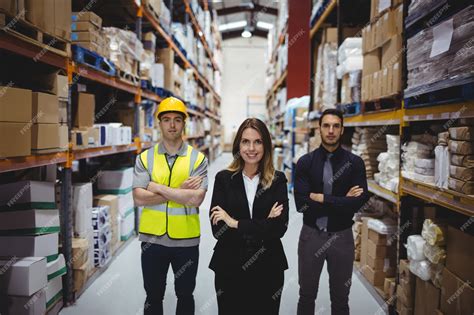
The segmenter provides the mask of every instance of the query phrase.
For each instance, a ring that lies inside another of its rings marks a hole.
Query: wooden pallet
[[[71,55],[71,43],[57,36],[51,34],[40,29],[36,26],[20,18],[23,16],[17,16],[15,17],[5,11],[0,9],[0,30],[5,32],[11,35],[33,44],[42,48],[43,50],[52,52],[62,56],[67,57]]]
[[[140,77],[136,75],[117,69],[117,75],[120,80],[135,86],[140,86]]]
[[[367,113],[383,111],[395,110],[401,108],[401,99],[399,95],[397,94],[398,95],[394,95],[374,100],[362,102],[361,111],[363,113]]]
[[[80,64],[83,64],[92,68],[96,70],[104,73],[111,76],[115,76],[117,72],[115,65],[111,61],[96,53],[87,49],[77,45],[72,46],[73,53],[73,57],[74,61]]]

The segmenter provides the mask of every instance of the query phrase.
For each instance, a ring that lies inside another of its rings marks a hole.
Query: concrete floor
[[[140,255],[140,244],[136,238],[120,254],[103,274],[84,292],[75,305],[63,309],[60,314],[65,315],[101,314],[127,315],[142,314],[145,297],[141,272]],[[196,314],[217,314],[217,305],[214,288],[214,274],[208,267],[215,241],[211,234],[210,224],[208,220],[208,210],[210,206],[214,178],[216,173],[227,166],[232,158],[231,154],[223,154],[215,162],[210,165],[209,174],[209,191],[201,208],[201,229],[200,259],[195,293],[196,309]],[[302,224],[302,215],[296,212],[293,196],[290,196],[290,211],[289,228],[283,239],[283,243],[289,264],[289,269],[285,273],[285,283],[280,310],[280,315],[295,315],[298,298],[297,247],[299,234]],[[351,314],[383,314],[384,312],[357,277],[353,274],[350,302]],[[330,314],[330,305],[328,279],[328,274],[324,268],[320,283],[319,295],[316,302],[316,315]],[[166,314],[175,314],[176,303],[173,282],[173,274],[171,270],[168,275],[167,289],[164,305]]]

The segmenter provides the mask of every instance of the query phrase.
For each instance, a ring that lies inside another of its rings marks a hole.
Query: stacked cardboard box
[[[116,195],[118,199],[118,217],[120,221],[118,228],[121,241],[126,241],[132,236],[135,229],[135,210],[133,200],[132,188],[133,180],[133,168],[123,168],[125,169],[113,170],[106,170],[102,171],[98,181],[98,189],[99,193]]]
[[[163,48],[157,50],[157,62],[163,65],[164,75],[164,83],[163,87],[169,91],[173,91],[175,85],[174,70],[174,51],[170,48]]]
[[[33,153],[47,153],[54,152],[59,150],[59,105],[58,96],[55,95],[37,92],[32,92],[32,116],[31,121],[33,122],[32,129],[31,149]]]
[[[385,278],[390,278],[395,276],[396,268],[396,246],[390,242],[390,235],[381,234],[374,230],[369,228],[368,230],[367,249],[366,266],[364,269],[364,276],[375,286],[380,287],[384,287]]]
[[[397,287],[397,312],[400,314],[408,315],[413,313],[415,302],[416,277],[410,272],[408,260],[400,260],[399,267],[399,283]]]
[[[20,156],[26,156],[31,154],[31,133],[32,101],[32,92],[29,90],[21,89],[10,86],[0,87],[2,93],[2,97],[0,97],[0,134],[7,135],[9,137],[3,137],[2,141],[0,141],[0,158]]]
[[[474,241],[474,236],[466,232],[469,228],[468,222],[460,230],[451,226],[448,227],[447,244],[447,248],[446,266],[443,271],[441,297],[441,310],[445,314],[472,314],[474,311],[474,290],[473,286],[474,280],[474,270],[472,267],[472,262],[474,258],[474,253],[472,250],[472,245]]]
[[[401,58],[403,51],[402,47],[403,13],[403,5],[396,6],[395,3],[392,7],[389,1],[380,1],[382,10],[378,11],[374,8],[374,18],[370,24],[362,30],[362,36],[363,40],[362,47],[364,55],[363,60],[362,83],[362,101],[368,101],[393,95],[401,92],[402,87],[401,72]],[[377,7],[378,0],[372,1],[372,6]]]
[[[73,238],[72,243],[72,255],[71,262],[73,271],[74,283],[74,291],[77,292],[81,291],[85,284],[91,272],[92,263],[90,260],[90,249],[93,245],[89,241],[87,238]]]
[[[360,261],[361,253],[361,249],[362,229],[362,222],[358,221],[354,223],[352,228],[354,240],[355,250],[355,261]]]
[[[71,34],[71,22],[69,18],[72,12],[72,0],[24,0],[24,6],[26,13],[26,20],[37,26],[44,31],[57,36],[68,41],[70,40]]]
[[[474,195],[474,122],[460,127],[449,128],[450,139],[449,144],[449,148],[451,156],[451,159],[449,175],[449,188],[468,195]]]
[[[9,184],[1,185],[0,208],[8,211],[0,211],[0,256],[3,257],[0,264],[7,272],[0,274],[0,286],[2,293],[6,294],[9,301],[8,307],[11,314],[31,314],[29,309],[18,308],[18,303],[31,301],[32,309],[38,314],[43,314],[44,310],[54,305],[61,296],[61,278],[65,273],[65,264],[63,256],[58,254],[59,212],[56,208],[54,183],[50,182],[26,181],[19,181]]]
[[[411,135],[411,141],[403,145],[402,146],[402,174],[404,177],[428,183],[435,184],[435,169],[434,148],[438,141],[438,137],[427,134],[420,135]]]
[[[74,12],[72,15],[72,22],[71,27],[72,31],[71,38],[72,42],[94,52],[98,53],[100,55],[105,55],[106,43],[105,38],[101,34],[102,23],[102,19],[98,16],[92,12],[88,11],[83,11],[79,12]]]

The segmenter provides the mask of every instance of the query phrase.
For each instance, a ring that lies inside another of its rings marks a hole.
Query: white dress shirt
[[[245,189],[246,195],[247,196],[248,204],[250,212],[250,216],[252,219],[252,213],[254,201],[257,191],[259,183],[260,175],[260,174],[255,175],[252,179],[247,176],[242,172]]]

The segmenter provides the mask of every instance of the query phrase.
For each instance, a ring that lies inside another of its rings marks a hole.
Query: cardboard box
[[[430,281],[424,281],[417,277],[416,282],[415,308],[415,315],[430,315],[435,313],[435,310],[439,308],[440,300],[440,289],[436,288]]]
[[[67,150],[69,146],[68,134],[68,130],[69,130],[67,125],[59,125],[59,149],[63,150]]]
[[[403,53],[402,46],[403,48],[403,43],[401,35],[395,35],[383,45],[382,50],[381,68],[388,67],[392,67],[396,63],[400,63],[402,54]]]
[[[401,303],[409,308],[413,308],[414,306],[415,296],[416,280],[411,284],[409,284],[404,281],[399,283],[401,284],[397,286],[397,298]]]
[[[377,271],[373,270],[370,266],[366,266],[363,270],[363,273],[366,278],[372,285],[377,286],[383,286],[384,284],[385,279],[386,275],[385,272],[381,271]]]
[[[382,19],[378,19],[373,25],[373,31],[375,34],[374,46],[377,48],[383,47],[382,46],[386,39],[385,35],[383,32],[383,28]]]
[[[395,263],[393,258],[375,258],[370,255],[367,255],[367,265],[371,267],[372,269],[377,271],[381,270],[382,271],[386,271],[393,268],[395,265]]]
[[[395,295],[396,293],[396,279],[394,278],[385,278],[384,285],[384,292],[389,298]]]
[[[371,4],[370,19],[373,20],[378,16],[378,4],[379,0],[371,0]]]
[[[71,33],[71,23],[72,5],[72,1],[66,0],[68,1],[62,0],[54,0],[54,34],[59,37],[70,41]]]
[[[32,128],[31,143],[31,148],[32,152],[39,152],[37,151],[46,152],[53,152],[58,150],[59,146],[59,123],[54,124],[33,124]]]
[[[93,203],[95,207],[100,206],[108,206],[109,208],[109,213],[112,220],[118,217],[119,211],[119,199],[120,195],[96,195],[98,196],[94,196],[94,198]]]
[[[368,53],[363,56],[363,70],[362,74],[363,76],[370,75],[380,70],[381,68],[381,52],[380,48],[375,50]]]
[[[401,63],[398,62],[394,64],[392,70],[392,85],[391,83],[392,89],[392,94],[400,93],[402,90],[402,76]]]
[[[11,14],[12,15],[16,15],[24,11],[24,0],[0,0],[0,9],[2,9]]]
[[[389,70],[390,68],[383,68],[383,70],[381,70],[382,75],[381,84],[381,95],[382,97],[387,96],[391,94],[391,88],[389,85],[390,81],[389,78],[391,74]]]
[[[369,218],[363,216],[362,220],[361,241],[361,255],[360,259],[361,267],[362,269],[367,264],[368,246],[368,235],[369,231],[368,226],[368,222]]]
[[[368,234],[369,240],[370,240],[376,245],[387,245],[388,238],[387,235],[378,233],[377,231],[370,229],[369,228]]]
[[[58,233],[53,233],[36,236],[0,236],[0,256],[35,257],[44,257],[56,255],[58,254]]]
[[[55,95],[37,92],[32,92],[32,116],[31,118],[34,123],[49,123],[53,124],[59,122],[59,106],[58,97]]]
[[[82,265],[86,264],[88,262],[89,248],[89,244],[88,239],[84,238],[73,238],[72,241],[72,255],[71,262],[73,267],[71,268],[76,269],[80,269]]]
[[[103,48],[98,44],[94,42],[80,42],[78,41],[73,43],[91,51],[95,52],[100,55],[104,55]]]
[[[93,24],[89,22],[84,22],[78,21],[80,22],[72,22],[71,24],[71,28],[72,32],[93,32],[97,30],[97,27]]]
[[[32,94],[31,90],[21,89],[8,86],[0,86],[0,122],[23,122],[27,123],[31,121],[32,113]]]
[[[403,4],[395,8],[392,12],[395,26],[395,30],[396,34],[402,35],[404,27],[403,22]]]
[[[378,71],[372,74],[371,87],[371,91],[370,96],[371,96],[370,100],[374,100],[380,98],[380,94],[381,90],[380,89],[381,85],[380,82],[380,78],[379,74],[382,72]]]
[[[88,263],[86,263],[79,268],[73,270],[74,286],[74,291],[77,292],[81,291],[88,279],[89,267]]]
[[[42,257],[27,257],[23,258],[13,257],[14,258],[0,260],[0,266],[4,272],[0,273],[0,292],[7,295],[30,296],[43,288],[47,285],[47,276],[46,259]]]
[[[71,18],[72,18],[72,22],[89,22],[94,25],[99,29],[102,27],[102,18],[90,11],[82,11],[80,12],[73,12]]]
[[[410,283],[414,283],[415,279],[415,277],[411,272],[409,268],[409,261],[407,260],[400,260],[399,265],[399,276],[400,280],[404,280]]]
[[[0,185],[0,191],[2,192],[0,195],[0,209],[9,210],[14,210],[43,209],[56,209],[54,183],[50,182],[32,181],[18,181],[12,183]]]
[[[26,20],[30,22],[38,27],[44,31],[51,34],[55,34],[55,0],[26,0],[25,3],[26,16]]]
[[[62,124],[67,125],[68,123],[67,106],[67,102],[65,101],[59,101],[59,123]]]
[[[27,156],[31,154],[31,128],[27,128],[28,124],[22,123],[0,122],[0,134],[4,135],[8,135],[8,137],[4,137],[0,142],[0,158],[14,157],[21,156]]]
[[[47,263],[47,269],[48,281],[55,278],[60,277],[66,274],[67,270],[64,257],[63,254],[59,254],[57,258],[57,259],[54,260]]]
[[[133,168],[126,168],[119,170],[106,170],[102,171],[101,175],[98,179],[98,190],[103,194],[124,194],[130,192],[132,188],[133,184]]]
[[[367,245],[368,243],[367,252],[368,250],[368,255],[374,258],[381,258],[392,257],[396,256],[396,248],[393,246],[380,245],[376,245],[373,241],[369,239]]]
[[[33,295],[28,297],[16,296],[8,296],[6,299],[6,305],[8,305],[8,310],[6,314],[25,315],[44,315],[46,312],[46,295],[44,290],[40,290]],[[28,307],[24,306],[28,305]]]
[[[47,285],[45,289],[46,301],[46,307],[49,308],[54,305],[57,301],[63,298],[62,293],[62,277],[57,277],[55,278],[50,280]]]
[[[21,235],[35,235],[49,233],[59,232],[60,228],[59,215],[59,211],[56,209],[47,209],[45,210],[37,209],[32,210],[10,211],[4,211],[0,212],[0,231],[10,234]]]
[[[101,36],[98,31],[89,31],[85,32],[73,32],[71,35],[71,40],[74,42],[92,42],[98,44],[99,46],[103,44],[104,40]]]
[[[380,19],[381,21],[381,26],[382,38],[381,43],[382,45],[391,37],[396,34],[396,30],[395,15],[393,11],[389,10],[382,15]]]
[[[440,308],[443,313],[457,315],[472,314],[474,310],[474,288],[467,282],[465,282],[452,273],[448,268],[444,268],[442,284],[443,290],[441,290],[441,306]]]
[[[463,280],[472,284],[474,283],[474,268],[472,268],[472,262],[474,262],[474,253],[472,249],[472,244],[474,244],[474,236],[466,233],[451,226],[448,226],[446,253],[446,266],[450,271]]]
[[[91,94],[83,93],[78,93],[75,104],[77,104],[75,116],[75,126],[81,128],[88,127],[92,127],[94,123],[95,107],[95,95]]]
[[[55,83],[56,81],[55,87],[54,85],[53,93],[59,97],[57,98],[61,101],[67,101],[69,97],[69,88],[68,77],[63,75],[58,74],[57,73]]]

